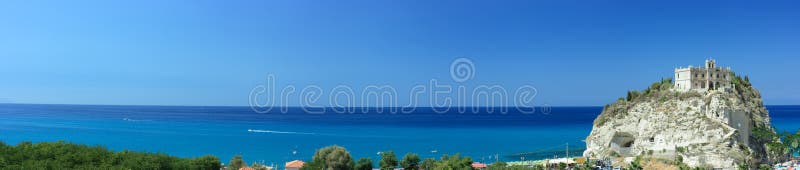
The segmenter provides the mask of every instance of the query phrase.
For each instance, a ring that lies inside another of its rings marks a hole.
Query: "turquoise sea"
[[[393,150],[399,157],[408,152],[418,153],[423,157],[438,157],[444,154],[460,153],[479,162],[528,160],[565,155],[568,146],[571,155],[579,155],[584,147],[583,139],[590,133],[593,119],[601,112],[602,107],[553,107],[547,115],[541,112],[526,114],[517,112],[512,108],[507,114],[482,112],[474,113],[459,113],[453,109],[446,113],[435,113],[429,108],[418,108],[413,113],[403,114],[379,113],[372,108],[365,112],[342,114],[337,113],[307,114],[299,108],[289,108],[288,113],[255,113],[248,107],[149,106],[69,105],[0,104],[0,140],[11,145],[24,141],[54,141],[63,140],[75,143],[105,146],[114,150],[124,149],[164,153],[184,157],[194,157],[209,154],[215,155],[225,162],[236,154],[241,154],[247,162],[259,162],[280,164],[295,159],[307,160],[311,158],[315,149],[330,145],[339,145],[348,149],[354,157],[370,157],[377,161],[379,151]],[[768,106],[774,126],[781,130],[795,132],[800,126],[800,106]]]

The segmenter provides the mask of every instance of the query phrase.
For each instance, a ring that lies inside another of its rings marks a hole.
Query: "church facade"
[[[730,67],[722,68],[718,67],[715,60],[711,59],[707,59],[705,62],[705,67],[695,67],[691,66],[684,68],[676,68],[674,78],[674,89],[681,91],[692,91],[690,90],[698,91],[723,90],[732,87],[731,79],[732,73]]]

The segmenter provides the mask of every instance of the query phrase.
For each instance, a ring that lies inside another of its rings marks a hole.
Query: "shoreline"
[[[553,164],[564,163],[577,163],[581,161],[575,161],[576,159],[580,159],[585,157],[569,157],[567,158],[555,158],[539,159],[535,160],[517,161],[512,161],[506,162],[506,164],[514,166],[519,165],[523,166],[527,166],[544,165],[549,163]]]

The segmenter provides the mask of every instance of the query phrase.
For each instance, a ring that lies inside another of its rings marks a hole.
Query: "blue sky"
[[[604,105],[625,94],[626,90],[643,88],[663,77],[671,77],[676,66],[701,65],[708,56],[717,59],[718,63],[750,76],[753,83],[761,91],[766,104],[800,104],[800,91],[797,87],[800,59],[800,4],[796,1],[612,1],[585,1],[553,0],[531,1],[389,1],[377,0],[351,1],[257,0],[215,1],[211,0],[65,1],[9,0],[0,3],[0,102],[25,103],[155,105],[247,105],[249,92],[254,86],[264,83],[266,74],[275,74],[279,85],[317,85],[329,90],[338,84],[359,87],[373,84],[394,86],[402,92],[414,85],[427,83],[431,79],[449,80],[449,63],[460,56],[470,58],[476,66],[476,75],[467,84],[496,84],[511,87],[527,84],[537,87],[537,102],[563,106]]]

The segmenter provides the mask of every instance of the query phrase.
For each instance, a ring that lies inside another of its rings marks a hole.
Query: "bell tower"
[[[711,81],[710,80],[712,76],[712,69],[715,68],[716,63],[714,59],[707,59],[705,62],[705,67],[706,72],[704,78],[706,83],[705,84],[707,90],[712,90],[715,88]]]
[[[705,62],[705,66],[708,70],[710,68],[714,68],[716,67],[716,63],[714,59],[707,59]]]

